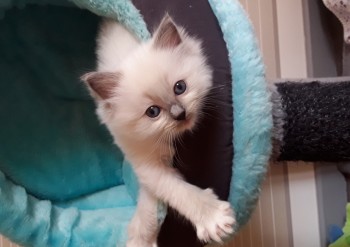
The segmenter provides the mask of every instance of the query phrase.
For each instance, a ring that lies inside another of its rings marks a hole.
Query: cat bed
[[[220,37],[220,46],[228,65],[219,62],[213,54],[209,58],[214,65],[215,92],[227,97],[212,107],[213,118],[209,116],[197,134],[185,136],[186,145],[192,149],[180,148],[178,156],[188,167],[179,166],[187,180],[201,187],[212,187],[221,198],[230,201],[235,210],[238,223],[236,230],[246,223],[256,203],[270,152],[270,131],[272,126],[271,107],[264,77],[264,69],[251,26],[238,1],[226,0],[190,1],[165,4],[161,1],[95,0],[40,0],[10,1],[0,3],[0,120],[0,233],[22,246],[119,246],[125,246],[127,226],[135,210],[137,195],[137,181],[122,153],[113,143],[111,136],[99,122],[94,112],[95,108],[92,100],[79,79],[80,75],[95,68],[95,40],[100,16],[117,19],[142,40],[147,39],[153,24],[158,22],[166,10],[172,15],[186,12],[200,20],[206,20]],[[166,219],[159,238],[171,232],[171,223]],[[183,27],[191,29],[190,24],[186,25],[185,18],[175,18]],[[172,246],[162,242],[160,246]],[[207,11],[209,15],[203,15],[202,11]],[[207,37],[210,42],[214,34]],[[170,237],[162,237],[170,242]]]

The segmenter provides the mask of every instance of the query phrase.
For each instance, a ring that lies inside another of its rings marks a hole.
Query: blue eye
[[[179,95],[183,94],[186,90],[186,84],[183,80],[179,80],[181,81],[176,82],[174,86],[174,93],[177,95]]]
[[[145,113],[148,117],[153,118],[157,117],[160,113],[161,110],[160,107],[156,106],[150,106],[146,111]]]

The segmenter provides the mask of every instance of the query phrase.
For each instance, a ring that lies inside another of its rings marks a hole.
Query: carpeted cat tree
[[[180,0],[176,1],[142,0],[25,0],[19,1],[9,0],[0,3],[0,181],[0,233],[22,246],[49,247],[62,247],[89,246],[94,247],[125,246],[127,225],[134,213],[137,196],[137,181],[122,153],[113,143],[109,133],[98,121],[94,112],[94,104],[78,78],[95,67],[95,40],[100,16],[115,18],[142,40],[149,38],[149,33],[167,11],[180,24],[203,41],[203,46],[209,62],[214,70],[214,86],[211,103],[196,133],[184,135],[183,144],[179,146],[174,163],[188,181],[203,188],[212,187],[220,198],[231,202],[237,217],[236,231],[247,222],[256,203],[271,151],[271,131],[274,124],[276,158],[288,160],[300,159],[309,160],[321,159],[344,160],[349,159],[350,136],[349,131],[349,82],[347,78],[338,83],[312,82],[301,84],[294,82],[281,82],[275,85],[272,95],[272,106],[264,75],[264,68],[250,23],[237,0]],[[195,247],[204,245],[198,242],[191,226],[169,209],[164,220],[165,210],[160,210],[159,221],[164,221],[159,236],[159,247]],[[336,127],[332,122],[336,116],[337,120]]]

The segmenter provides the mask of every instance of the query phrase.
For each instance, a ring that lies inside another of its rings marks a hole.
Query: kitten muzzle
[[[186,120],[186,111],[181,105],[177,104],[173,104],[172,106],[171,104],[170,110],[170,114],[174,120],[175,120],[179,121]]]

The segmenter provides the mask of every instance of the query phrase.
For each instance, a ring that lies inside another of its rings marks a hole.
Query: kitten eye
[[[145,113],[148,117],[153,118],[157,117],[160,113],[161,110],[160,107],[156,106],[150,106],[146,111]]]
[[[181,81],[176,82],[174,86],[174,93],[177,95],[179,95],[183,94],[186,90],[186,84],[183,80],[179,80]]]

